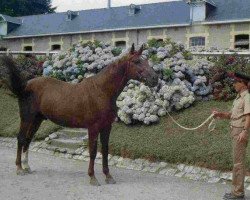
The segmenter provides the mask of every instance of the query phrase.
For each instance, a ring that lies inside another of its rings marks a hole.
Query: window
[[[247,34],[243,34],[239,35],[236,35],[235,38],[235,48],[245,49],[249,49],[249,35]]]
[[[53,44],[55,45],[51,45],[51,50],[54,51],[61,50],[61,45],[57,44]]]
[[[32,51],[33,47],[32,49],[32,46],[24,46],[23,50],[26,51]]]
[[[163,39],[157,39],[157,42],[163,42]]]
[[[0,51],[7,51],[7,48],[3,47],[0,47]]]
[[[115,46],[121,48],[125,49],[126,47],[126,41],[116,41],[115,44]]]
[[[193,37],[191,38],[190,39],[190,46],[205,46],[205,37]]]

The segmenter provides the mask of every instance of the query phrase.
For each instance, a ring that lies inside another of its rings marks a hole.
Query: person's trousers
[[[245,195],[244,194],[244,188],[245,170],[246,150],[248,142],[238,142],[237,139],[243,128],[241,128],[231,127],[232,144],[233,148],[233,168],[232,187],[232,193],[237,196]]]

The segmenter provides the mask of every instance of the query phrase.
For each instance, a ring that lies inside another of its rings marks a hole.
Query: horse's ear
[[[130,52],[130,54],[133,54],[135,50],[134,44],[133,42]]]
[[[141,55],[144,49],[144,45],[142,44],[141,48],[139,49],[138,54]]]

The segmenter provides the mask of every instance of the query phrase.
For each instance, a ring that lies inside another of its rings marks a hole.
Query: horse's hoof
[[[105,182],[108,184],[116,184],[116,182],[111,175],[110,177],[106,177]]]
[[[90,180],[90,184],[93,186],[100,186],[100,184],[96,178],[95,177],[91,177]]]
[[[30,168],[31,167],[28,167],[23,169],[26,173],[31,174],[32,172]]]
[[[22,169],[17,169],[16,174],[20,176],[23,176],[27,174],[27,171],[26,171]]]

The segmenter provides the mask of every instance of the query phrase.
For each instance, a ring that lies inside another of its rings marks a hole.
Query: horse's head
[[[158,84],[158,76],[151,66],[149,65],[148,60],[142,57],[143,45],[141,47],[139,51],[135,51],[135,48],[133,43],[129,54],[129,58],[128,62],[129,62],[127,70],[129,80],[130,79],[132,79],[137,80],[146,84],[147,86],[154,87]]]

